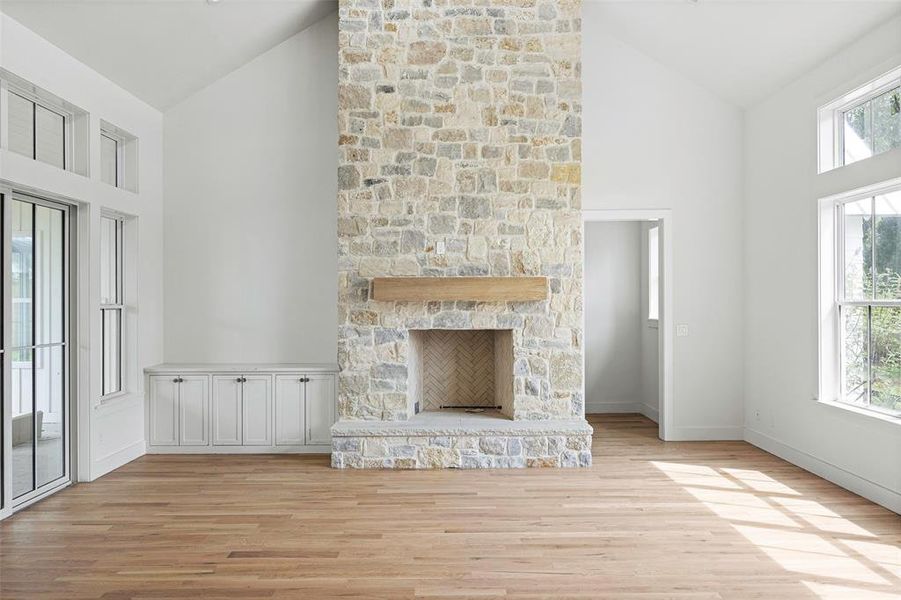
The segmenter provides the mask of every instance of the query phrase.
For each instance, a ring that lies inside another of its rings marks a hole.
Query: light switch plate
[[[676,337],[689,337],[689,328],[687,324],[676,324]]]

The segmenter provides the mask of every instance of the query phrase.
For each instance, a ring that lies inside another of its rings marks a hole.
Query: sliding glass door
[[[6,256],[3,281],[7,318],[4,319],[3,373],[5,381],[4,389],[10,395],[9,414],[3,417],[11,420],[10,439],[4,441],[3,450],[10,453],[9,471],[3,482],[10,487],[13,508],[69,481],[69,470],[68,299],[68,206],[15,194],[3,196],[3,249]]]

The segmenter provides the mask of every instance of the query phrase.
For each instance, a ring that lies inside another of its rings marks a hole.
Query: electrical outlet
[[[436,254],[440,256],[441,256],[445,255],[446,251],[446,244],[445,240],[439,240],[436,244]]]
[[[689,326],[686,324],[676,324],[676,337],[689,337]]]

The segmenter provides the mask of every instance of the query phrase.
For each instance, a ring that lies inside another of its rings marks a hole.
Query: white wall
[[[334,13],[165,112],[165,357],[167,361],[199,362],[336,362],[337,349],[337,296],[336,169],[337,19]]]
[[[746,198],[744,214],[745,264],[745,416],[748,440],[885,505],[901,511],[901,424],[885,422],[812,401],[818,392],[817,335],[817,199],[874,182],[901,176],[901,149],[817,176],[816,111],[817,107],[901,63],[901,18],[896,18],[747,112],[746,123]]]
[[[638,412],[638,405],[642,402],[641,307],[641,222],[589,222],[585,224],[585,264],[584,275],[585,297],[585,349],[586,413],[627,412]]]
[[[83,480],[93,479],[144,453],[143,381],[139,371],[162,360],[162,114],[141,101],[5,15],[0,15],[0,66],[89,112],[91,133],[90,179],[32,160],[5,150],[0,150],[0,179],[11,182],[14,189],[28,189],[77,203],[80,236],[78,279],[73,287],[78,301],[78,363],[85,371],[78,381],[77,409],[80,437],[78,441],[78,477]],[[129,342],[127,394],[100,404],[101,374],[99,292],[99,223],[101,207],[136,217],[130,228],[140,258],[130,274],[137,287],[131,302],[137,307],[135,328]],[[140,156],[139,169],[140,192],[135,194],[100,183],[99,140],[100,118],[128,131],[139,137]]]
[[[673,439],[740,439],[743,434],[742,393],[742,171],[742,112],[608,34],[596,4],[584,3],[582,21],[583,33],[583,206],[592,209],[672,209],[674,312],[668,326],[687,324],[690,336],[674,338],[674,416]]]

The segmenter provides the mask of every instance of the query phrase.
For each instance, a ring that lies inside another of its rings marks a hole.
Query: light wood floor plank
[[[656,426],[640,415],[591,416],[596,431],[592,469],[445,471],[345,471],[329,469],[327,456],[148,455],[90,484],[76,485],[0,523],[0,596],[4,600],[39,599],[343,599],[575,598],[720,600],[724,599],[901,598],[901,517],[743,442],[661,443],[656,438]]]

